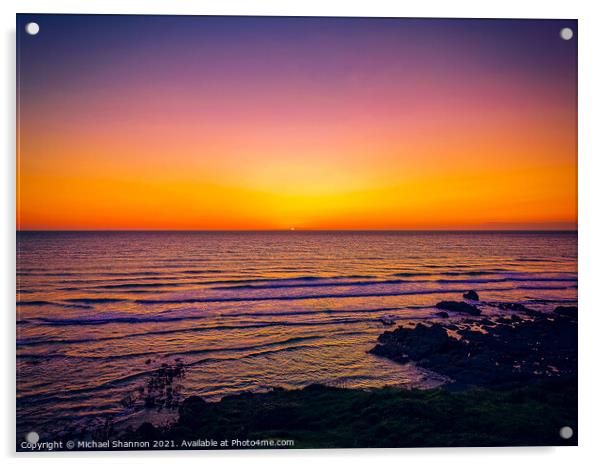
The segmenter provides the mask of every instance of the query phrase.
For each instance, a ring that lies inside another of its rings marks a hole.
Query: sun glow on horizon
[[[558,38],[558,21],[490,22],[486,35],[478,22],[451,20],[374,20],[368,21],[289,18],[195,18],[199,28],[183,29],[177,18],[50,16],[44,20],[44,39],[19,36],[19,79],[17,225],[19,230],[291,230],[516,229],[575,229],[577,220],[576,107],[576,42]],[[91,25],[107,31],[107,42],[100,51],[85,32]],[[160,41],[147,32],[158,27],[166,34]],[[52,61],[41,59],[49,54],[57,57]]]

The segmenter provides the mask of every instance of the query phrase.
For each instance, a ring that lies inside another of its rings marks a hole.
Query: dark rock
[[[385,326],[391,326],[395,324],[395,319],[394,319],[391,317],[387,316],[384,316],[379,319],[381,323]]]
[[[444,318],[448,318],[449,316],[449,314],[448,313],[444,311],[440,311],[435,314],[436,316]]]
[[[531,310],[522,304],[518,303],[498,303],[496,306],[500,309],[504,310],[508,310],[516,312],[521,312],[527,314],[535,312]]]
[[[376,346],[368,352],[376,355],[385,357],[403,363],[409,360],[419,360],[435,353],[445,352],[458,345],[458,341],[449,337],[445,328],[439,324],[434,324],[429,326],[419,323],[413,329],[402,327],[390,332],[386,332],[379,336],[378,340],[380,344]]]
[[[577,365],[577,319],[567,318],[564,313],[576,313],[576,311],[562,309],[558,314],[536,316],[531,320],[525,320],[516,315],[496,319],[496,325],[488,326],[486,333],[468,327],[458,330],[459,340],[447,334],[444,327],[438,324],[427,327],[419,323],[415,329],[403,328],[382,334],[378,340],[379,344],[370,351],[398,362],[414,362],[420,366],[450,377],[461,385],[501,386],[510,383],[522,383],[543,378],[576,375]]]
[[[536,311],[525,307],[523,312],[528,316],[531,317],[538,317],[544,315],[542,312]]]
[[[144,439],[153,440],[157,440],[160,438],[161,434],[159,430],[149,422],[144,422],[137,430],[139,435]]]
[[[522,313],[528,316],[533,317],[542,316],[543,314],[541,312],[533,310],[520,303],[490,303],[490,304],[503,310],[508,310]]]
[[[464,313],[472,315],[480,315],[481,311],[475,306],[464,302],[446,301],[443,301],[436,304],[436,308],[444,310],[454,312]]]
[[[185,424],[191,426],[195,426],[202,422],[202,414],[207,410],[210,405],[200,396],[191,396],[186,398],[180,407],[179,410],[180,421]]]
[[[471,290],[463,294],[463,296],[464,298],[469,300],[478,301],[479,299],[478,293],[473,290]]]
[[[513,320],[507,317],[500,317],[496,319],[496,323],[499,324],[511,324]]]
[[[554,311],[556,314],[569,317],[576,318],[577,318],[577,307],[573,306],[558,306]]]

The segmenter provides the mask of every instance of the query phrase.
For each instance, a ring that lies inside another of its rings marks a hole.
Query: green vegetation
[[[559,428],[569,425],[577,433],[577,382],[575,377],[561,377],[498,390],[481,388],[471,388],[457,391],[447,388],[428,390],[408,390],[393,388],[366,390],[336,388],[314,385],[298,390],[276,389],[267,393],[248,393],[227,397],[216,403],[209,403],[196,396],[186,399],[180,409],[179,420],[169,428],[158,428],[146,423],[124,437],[128,440],[174,439],[179,445],[182,440],[211,439],[219,441],[229,439],[293,439],[297,448],[481,446],[577,445],[577,434],[569,440],[560,439]]]

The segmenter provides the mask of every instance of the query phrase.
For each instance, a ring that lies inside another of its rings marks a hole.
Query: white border
[[[3,39],[1,77],[2,108],[0,129],[4,146],[1,171],[2,201],[0,205],[2,261],[0,284],[2,295],[4,323],[1,391],[3,405],[1,410],[0,437],[4,455],[14,462],[14,409],[15,325],[14,321],[15,257],[15,12],[56,13],[201,14],[248,15],[451,17],[579,18],[579,242],[580,372],[579,447],[551,448],[348,450],[193,452],[163,452],[18,454],[27,463],[39,459],[47,463],[84,462],[93,465],[111,461],[162,464],[172,458],[179,462],[264,465],[286,463],[292,465],[341,460],[353,466],[372,461],[400,463],[481,465],[505,465],[509,463],[544,462],[548,465],[567,465],[573,463],[590,463],[601,456],[597,447],[602,417],[600,358],[602,292],[596,266],[602,263],[600,240],[602,228],[600,200],[602,200],[601,185],[602,130],[600,126],[602,69],[600,49],[602,24],[600,7],[594,1],[512,0],[492,2],[472,0],[417,0],[413,2],[385,0],[298,0],[212,0],[4,0],[0,2]]]

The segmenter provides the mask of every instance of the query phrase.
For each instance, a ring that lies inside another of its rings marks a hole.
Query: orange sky
[[[195,47],[174,32],[158,45],[117,35],[98,55],[88,55],[93,44],[66,45],[75,39],[61,36],[39,46],[28,37],[20,38],[20,63],[18,136],[17,225],[19,229],[559,229],[577,227],[576,76],[565,68],[573,65],[576,44],[564,44],[547,22],[525,29],[524,35],[541,35],[553,50],[541,57],[540,44],[502,48],[499,41],[472,46],[468,36],[457,44],[439,36],[403,49],[391,37],[398,26],[364,27],[358,22],[308,29],[303,21],[290,25],[305,33],[303,45],[291,40],[286,47],[259,32],[259,27],[239,25],[234,33],[223,26],[212,31],[214,48]],[[59,55],[56,62],[32,63],[46,48]],[[275,39],[288,39],[288,28],[276,28]],[[366,48],[365,53],[347,52],[346,45]],[[497,23],[496,35],[503,36],[507,27]],[[346,27],[357,36],[349,40]]]

